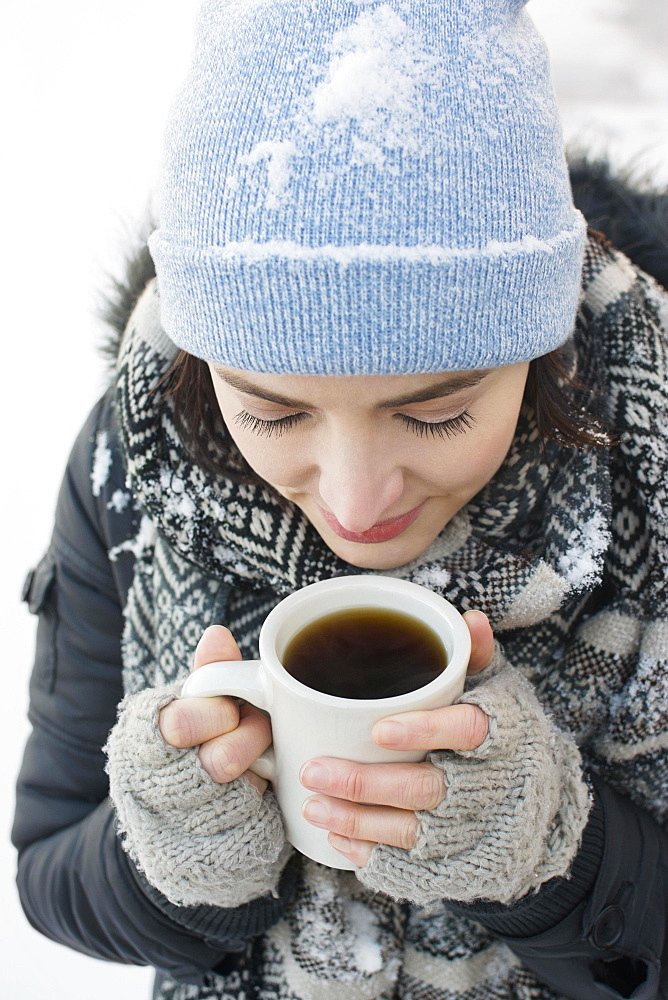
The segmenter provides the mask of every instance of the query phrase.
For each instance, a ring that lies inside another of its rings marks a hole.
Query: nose
[[[372,440],[366,442],[358,438],[331,442],[320,463],[319,494],[326,507],[348,531],[363,532],[390,515],[386,513],[401,496],[404,488],[404,475],[401,466],[392,461],[392,454],[375,445]]]

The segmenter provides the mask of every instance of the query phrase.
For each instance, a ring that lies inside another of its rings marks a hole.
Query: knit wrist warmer
[[[590,809],[590,796],[583,777],[579,751],[571,738],[558,730],[545,714],[529,683],[507,663],[498,647],[493,664],[471,680],[459,702],[478,705],[489,717],[489,734],[480,747],[464,752],[436,751],[427,758],[443,772],[446,794],[436,810],[418,813],[419,827],[416,845],[408,851],[382,845],[375,848],[367,866],[357,872],[365,886],[424,906],[441,898],[466,902],[481,899],[511,904],[553,877],[565,875],[576,852]]]
[[[233,908],[274,890],[289,854],[278,807],[270,789],[262,796],[244,777],[223,785],[215,782],[201,766],[196,748],[176,749],[165,742],[158,727],[159,711],[179,694],[180,684],[128,695],[120,706],[119,717],[106,746],[111,799],[115,809],[123,847],[149,882],[174,904],[188,906],[207,904]]]
[[[567,876],[551,879],[540,887],[539,891],[527,894],[515,904],[509,905],[480,900],[469,903],[448,901],[447,906],[449,912],[458,914],[481,924],[489,931],[498,937],[524,938],[536,936],[555,927],[591,895],[599,873],[606,843],[605,814],[601,801],[594,788],[592,792],[592,804],[578,850],[573,859]]]
[[[189,931],[212,947],[216,947],[226,952],[243,950],[248,942],[266,932],[282,918],[294,891],[298,875],[298,868],[295,862],[297,855],[286,842],[284,850],[290,857],[283,870],[273,891],[239,906],[227,907],[201,904],[194,906],[179,905],[172,903],[154,886],[146,878],[126,854],[122,851],[130,876],[139,887],[143,895],[172,922]]]

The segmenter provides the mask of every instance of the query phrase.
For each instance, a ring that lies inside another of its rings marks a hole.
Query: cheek
[[[270,438],[266,438],[253,434],[239,427],[235,421],[235,417],[241,407],[226,398],[224,392],[220,390],[214,378],[214,390],[217,398],[219,409],[231,438],[242,456],[258,476],[270,483],[276,482],[274,476],[277,464],[277,456],[279,452],[275,441]]]
[[[517,401],[517,405],[505,413],[501,410],[496,418],[490,418],[487,423],[484,439],[481,443],[479,460],[481,465],[491,470],[489,477],[493,476],[505,459],[511,446],[515,435],[521,402],[521,396]]]
[[[492,420],[479,423],[474,432],[470,432],[458,439],[454,448],[451,442],[443,464],[443,481],[451,492],[460,492],[468,499],[491,480],[505,459],[513,439],[516,421],[500,423]]]
[[[304,476],[305,464],[302,449],[291,446],[288,439],[267,438],[243,431],[226,421],[229,432],[241,454],[257,475],[273,486],[289,486]]]

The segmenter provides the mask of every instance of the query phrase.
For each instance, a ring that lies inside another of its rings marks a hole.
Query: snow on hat
[[[206,0],[201,9],[192,68],[171,112],[166,135],[160,227],[149,240],[158,275],[163,326],[175,344],[200,358],[255,372],[321,374],[390,374],[488,368],[531,359],[560,346],[571,332],[578,302],[585,224],[573,205],[545,47],[520,0]]]

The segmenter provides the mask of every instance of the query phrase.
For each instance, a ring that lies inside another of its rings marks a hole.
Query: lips
[[[423,503],[404,514],[394,518],[379,522],[364,532],[353,532],[346,529],[340,524],[334,515],[320,507],[320,512],[328,525],[337,535],[345,540],[365,544],[384,542],[395,538],[408,528],[417,518],[423,507]]]

